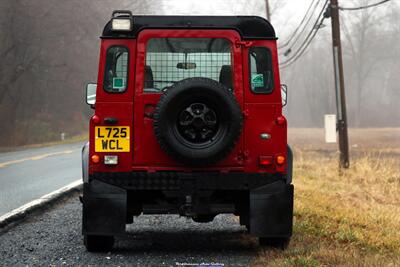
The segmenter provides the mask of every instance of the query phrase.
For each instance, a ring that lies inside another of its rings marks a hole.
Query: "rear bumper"
[[[257,173],[238,173],[196,172],[187,173],[179,172],[158,172],[154,173],[142,172],[125,172],[123,173],[94,173],[89,176],[89,181],[95,180],[121,188],[128,190],[180,190],[190,184],[197,190],[251,190],[280,180],[284,180],[286,178],[281,174]]]
[[[115,235],[123,234],[131,205],[139,204],[139,210],[146,214],[146,206],[160,211],[154,213],[177,213],[188,216],[202,214],[234,213],[242,218],[245,225],[249,226],[251,234],[261,237],[290,237],[292,233],[293,201],[293,185],[287,183],[281,174],[210,173],[141,173],[98,173],[89,176],[89,182],[84,184],[83,211],[83,234]],[[178,201],[165,206],[160,202],[156,202],[151,205],[144,200],[158,195],[153,192],[164,192],[160,194],[169,197],[174,196]],[[212,192],[219,192],[227,202],[221,202],[221,198],[216,202],[211,198]],[[169,212],[162,212],[165,208]]]

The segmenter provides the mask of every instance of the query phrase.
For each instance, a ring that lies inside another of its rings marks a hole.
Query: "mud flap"
[[[278,181],[267,185],[263,186],[250,192],[250,234],[260,237],[289,237],[292,235],[293,213],[293,195],[294,189],[293,185],[287,184],[283,181]]]
[[[125,233],[126,214],[127,206],[127,195],[126,191],[120,188],[95,180],[90,183],[84,183],[83,202],[83,221],[82,230],[84,235],[120,235]]]

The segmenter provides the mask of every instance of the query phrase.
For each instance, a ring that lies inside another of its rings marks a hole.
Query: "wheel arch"
[[[82,179],[84,183],[88,183],[89,181],[89,146],[89,142],[87,142],[82,148]]]

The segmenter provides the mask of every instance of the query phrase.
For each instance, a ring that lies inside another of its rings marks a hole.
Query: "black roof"
[[[268,21],[263,18],[256,16],[135,16],[133,18],[133,30],[129,32],[115,32],[111,30],[111,19],[106,25],[103,31],[102,38],[135,38],[141,30],[146,29],[228,29],[232,29],[237,31],[241,35],[243,39],[276,39],[274,28]]]

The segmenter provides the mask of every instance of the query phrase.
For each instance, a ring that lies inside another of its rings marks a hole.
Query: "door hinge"
[[[236,159],[239,163],[243,163],[243,162],[248,160],[249,156],[249,151],[247,150],[243,151],[239,151],[237,155]]]
[[[249,116],[249,111],[250,110],[246,109],[245,110],[244,109],[242,113],[244,118],[248,118]]]
[[[246,47],[246,48],[250,47],[253,43],[252,41],[246,41],[236,40],[235,43],[236,47],[238,48],[242,46]]]

